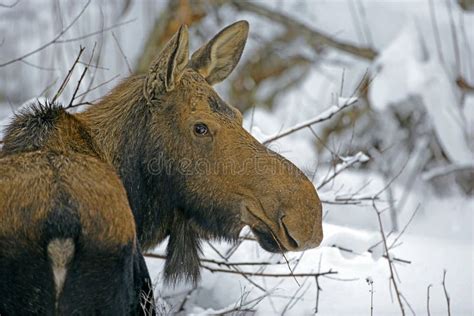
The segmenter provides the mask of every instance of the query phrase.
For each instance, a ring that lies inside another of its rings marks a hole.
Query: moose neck
[[[159,182],[161,178],[150,175],[148,168],[149,154],[145,145],[148,137],[149,109],[144,100],[142,93],[143,77],[136,76],[128,79],[114,89],[102,100],[97,104],[91,107],[83,113],[78,114],[79,118],[90,127],[93,137],[109,162],[114,166],[122,181],[127,192],[129,201],[132,208],[137,226],[137,231],[141,246],[145,249],[151,248],[164,239],[169,233],[168,229],[172,225],[175,213],[171,204],[171,198],[165,193],[166,187]]]

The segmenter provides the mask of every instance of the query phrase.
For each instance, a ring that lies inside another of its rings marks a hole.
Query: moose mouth
[[[299,248],[298,242],[294,239],[283,221],[284,215],[279,219],[277,225],[271,225],[261,218],[256,213],[252,211],[250,206],[245,204],[246,214],[250,217],[247,217],[247,222],[261,247],[268,252],[277,253],[281,253],[294,250]]]
[[[287,251],[277,240],[274,236],[273,233],[261,228],[253,228],[252,231],[256,238],[260,246],[265,250],[269,252],[276,253],[286,252]]]
[[[281,223],[285,236],[286,242],[290,247],[285,247],[282,242],[278,239],[272,231],[266,228],[258,227],[253,227],[252,231],[261,247],[265,250],[274,253],[281,253],[285,252],[290,251],[298,248],[298,244],[292,237],[289,233],[285,225]]]

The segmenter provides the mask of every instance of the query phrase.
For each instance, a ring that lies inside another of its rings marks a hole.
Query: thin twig
[[[95,52],[97,42],[96,44],[95,42],[92,51],[91,56],[88,63],[85,67],[82,73],[70,100],[70,101],[67,107],[65,108],[69,108],[73,107],[73,103],[76,98],[77,93],[79,89],[83,79],[84,79],[85,75],[87,72],[91,63]]]
[[[47,71],[56,71],[56,69],[55,68],[47,67],[42,66],[34,64],[25,60],[21,60],[21,62],[27,65],[40,70]]]
[[[67,85],[78,62],[81,56],[85,49],[84,47],[80,46],[80,49],[78,54],[73,64],[69,70],[66,76],[60,86],[58,90],[54,96],[51,102],[51,103],[55,103],[55,102],[62,93]]]
[[[309,120],[296,125],[288,129],[278,133],[275,135],[271,136],[262,142],[265,146],[266,145],[276,140],[277,140],[302,129],[307,128],[315,124],[328,120],[338,113],[357,102],[357,98],[351,98],[346,101],[341,105],[334,105],[315,117]]]
[[[107,84],[121,76],[121,74],[117,74],[111,78],[95,86],[80,94],[75,97],[78,98],[84,96],[92,91],[93,91]]]
[[[87,2],[75,18],[64,28],[51,40],[48,42],[29,52],[21,56],[0,64],[0,68],[22,60],[33,55],[54,44],[58,43],[59,39],[73,26],[82,15],[90,4],[91,0],[88,0]]]
[[[340,164],[336,166],[334,172],[330,175],[329,175],[319,184],[317,188],[320,189],[323,187],[332,180],[339,174],[345,170],[358,163],[364,163],[368,161],[369,157],[363,153],[359,151],[356,155],[347,157],[341,157],[342,160],[343,158],[343,163]]]
[[[274,263],[270,262],[263,261],[259,262],[237,262],[223,261],[211,259],[204,258],[200,258],[200,262],[211,263],[220,266],[224,266],[228,267],[235,266],[251,266],[280,265],[284,265],[287,263],[279,261]],[[147,253],[143,256],[147,257],[166,260],[166,255],[161,254],[157,254]]]
[[[390,258],[389,250],[383,226],[381,217],[381,213],[378,209],[374,200],[372,204],[376,214],[379,225],[379,230],[383,241],[384,251],[387,256],[387,260],[390,272],[390,279],[393,286],[394,287],[396,296],[400,307],[401,313],[404,316],[405,314],[405,310],[401,299],[401,295],[396,281],[395,279],[393,265],[392,261]]]
[[[435,10],[434,0],[429,0],[430,13],[433,31],[436,43],[437,49],[438,54],[442,65],[443,63],[444,65],[444,59],[442,49],[441,41],[438,27],[437,22]]]
[[[390,249],[391,249],[395,246],[397,242],[402,236],[405,232],[408,227],[411,223],[414,218],[418,212],[420,208],[420,204],[418,204],[416,208],[403,228],[400,232],[398,236],[394,239],[389,248]]]
[[[427,291],[427,315],[430,316],[431,316],[430,309],[430,289],[432,286],[432,284],[430,284],[429,286],[428,284]]]
[[[322,290],[322,289],[319,283],[319,277],[315,277],[316,292],[315,309],[315,314],[317,314],[319,309],[319,303],[320,293]],[[322,272],[321,271],[322,255],[322,254],[323,253],[321,253],[318,265],[318,273]]]
[[[241,271],[237,271],[225,269],[215,268],[202,264],[201,263],[201,267],[213,273],[219,272],[224,273],[236,274],[250,276],[264,277],[283,278],[307,277],[316,277],[339,274],[331,269],[327,271],[319,273],[265,273],[257,272]]]
[[[112,32],[112,36],[118,48],[120,53],[122,56],[126,64],[130,75],[133,73],[132,69],[128,60],[128,59],[119,43],[119,42],[114,32]]]
[[[448,316],[451,316],[450,299],[449,295],[448,294],[445,281],[446,277],[446,275],[447,271],[445,269],[443,272],[443,277],[442,284],[446,300],[447,304],[447,306]]]
[[[454,20],[452,5],[450,0],[446,1],[448,7],[450,26],[452,36],[454,53],[456,66],[456,71],[457,71],[456,75],[461,75],[461,59],[459,45],[456,27]]]
[[[364,31],[364,33],[368,46],[372,48],[374,47],[374,44],[372,36],[369,25],[368,24],[369,18],[368,20],[367,16],[363,2],[359,1],[357,1],[357,5],[358,4],[362,22],[362,26]]]
[[[136,19],[133,19],[115,24],[108,27],[102,28],[101,30],[93,32],[80,36],[72,38],[61,40],[57,40],[55,43],[61,44],[66,43],[72,42],[85,39],[106,32],[117,28],[131,23],[136,21]]]
[[[95,62],[98,66],[100,63],[102,54],[102,50],[104,41],[104,26],[105,20],[103,12],[101,7],[100,12],[100,28],[101,32],[98,40],[99,44],[99,48],[97,56]],[[88,85],[86,89],[86,92],[78,96],[78,103],[84,103],[85,101],[86,96],[91,90],[92,92],[91,87],[92,87],[95,81],[98,70],[98,68],[94,68],[93,72],[89,81]]]
[[[366,280],[366,281],[370,287],[369,294],[370,292],[370,315],[373,316],[374,307],[373,304],[374,292],[373,281],[369,276]]]
[[[359,18],[358,18],[355,6],[355,2],[353,2],[358,0],[352,0],[348,2],[349,4],[349,10],[351,15],[351,19],[353,26],[356,31],[357,36],[360,43],[364,43],[364,35],[362,30],[361,29]]]

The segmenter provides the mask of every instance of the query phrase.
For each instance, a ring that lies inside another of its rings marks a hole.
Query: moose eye
[[[206,125],[202,123],[199,123],[194,126],[194,131],[196,135],[200,136],[204,136],[208,134],[209,130],[207,126],[208,125]]]

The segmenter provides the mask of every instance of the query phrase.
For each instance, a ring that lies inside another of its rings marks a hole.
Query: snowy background
[[[182,21],[190,25],[192,50],[197,48],[224,26],[240,19],[250,21],[250,37],[241,62],[231,77],[216,88],[223,97],[244,112],[244,126],[261,141],[345,103],[352,96],[359,100],[337,113],[330,119],[271,142],[269,146],[294,162],[313,180],[323,202],[325,238],[320,248],[300,253],[289,253],[285,257],[267,253],[248,237],[238,245],[204,243],[202,280],[195,289],[186,283],[171,289],[162,283],[163,259],[148,257],[147,262],[154,279],[161,313],[195,315],[235,314],[262,315],[370,315],[372,305],[374,315],[400,315],[401,311],[393,284],[375,207],[381,212],[381,221],[395,280],[406,314],[448,315],[445,288],[449,298],[451,315],[472,315],[474,308],[473,212],[474,136],[474,14],[472,2],[443,0],[398,1],[352,0],[245,1],[219,0],[197,1],[55,1],[0,0],[0,129],[9,121],[8,117],[31,98],[53,97],[78,54],[80,46],[86,47],[80,62],[59,101],[68,104],[84,66],[90,65],[75,103],[94,102],[129,74],[142,71],[150,59],[146,52],[156,53],[162,43]],[[161,245],[153,253],[164,254],[165,245]],[[250,275],[279,274],[278,278]],[[445,287],[441,284],[445,270]],[[315,273],[331,272],[315,277]]]

